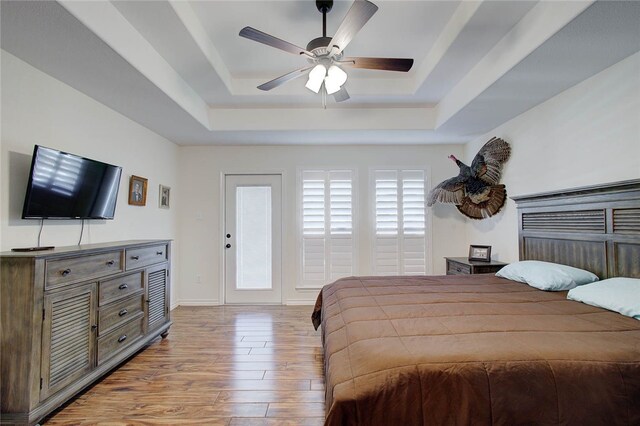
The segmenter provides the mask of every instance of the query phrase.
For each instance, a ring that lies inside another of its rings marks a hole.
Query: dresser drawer
[[[471,268],[470,266],[450,261],[448,261],[447,264],[447,275],[467,274],[471,274]]]
[[[99,311],[99,328],[98,333],[100,337],[115,328],[126,322],[137,315],[143,313],[144,307],[144,294],[140,289],[140,293],[119,301],[114,302],[100,308]]]
[[[81,281],[85,281],[113,274],[123,271],[122,258],[122,251],[112,251],[93,255],[51,260],[46,260],[46,288],[48,289],[69,283]]]
[[[100,364],[109,358],[136,341],[143,334],[143,315],[141,312],[138,318],[126,323],[101,337],[98,340],[98,364]]]
[[[143,271],[126,275],[113,279],[101,281],[99,284],[99,305],[102,306],[110,302],[124,298],[140,291],[144,289],[144,282]]]
[[[165,244],[146,247],[127,249],[125,255],[126,270],[131,270],[137,268],[162,262],[167,260],[168,251],[166,243]]]

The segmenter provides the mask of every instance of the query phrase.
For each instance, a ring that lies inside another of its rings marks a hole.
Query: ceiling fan
[[[310,70],[306,87],[316,93],[323,89],[323,101],[325,94],[333,95],[337,103],[349,99],[349,95],[344,85],[348,76],[341,66],[356,68],[405,72],[409,71],[413,64],[413,59],[399,58],[344,57],[344,50],[354,37],[376,12],[379,7],[367,0],[355,0],[333,37],[326,37],[326,15],[333,7],[333,0],[316,0],[316,7],[323,16],[323,36],[310,40],[305,49],[251,27],[245,27],[240,31],[239,36],[294,54],[305,56],[310,65],[295,70],[258,86],[260,90],[268,91],[289,81],[302,76]]]

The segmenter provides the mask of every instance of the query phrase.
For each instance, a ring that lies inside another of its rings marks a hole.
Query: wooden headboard
[[[640,278],[640,179],[593,186],[522,196],[512,197],[517,204],[519,229],[519,255],[521,260],[540,260],[564,264],[588,270],[598,275],[601,279],[619,276]]]

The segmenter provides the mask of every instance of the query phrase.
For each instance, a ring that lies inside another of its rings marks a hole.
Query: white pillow
[[[536,288],[549,291],[560,291],[569,290],[577,286],[598,281],[598,277],[593,273],[580,269],[564,265],[547,262],[537,261],[522,261],[509,264],[496,273],[496,276],[524,283]]]
[[[618,312],[623,315],[631,317],[640,320],[640,279],[626,278],[616,278],[606,279],[599,282],[578,287],[573,289],[568,292],[567,298],[594,306],[599,307]]]

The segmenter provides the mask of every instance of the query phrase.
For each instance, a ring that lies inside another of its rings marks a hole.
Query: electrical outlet
[[[201,284],[201,275],[196,275],[196,282],[197,284]]]

